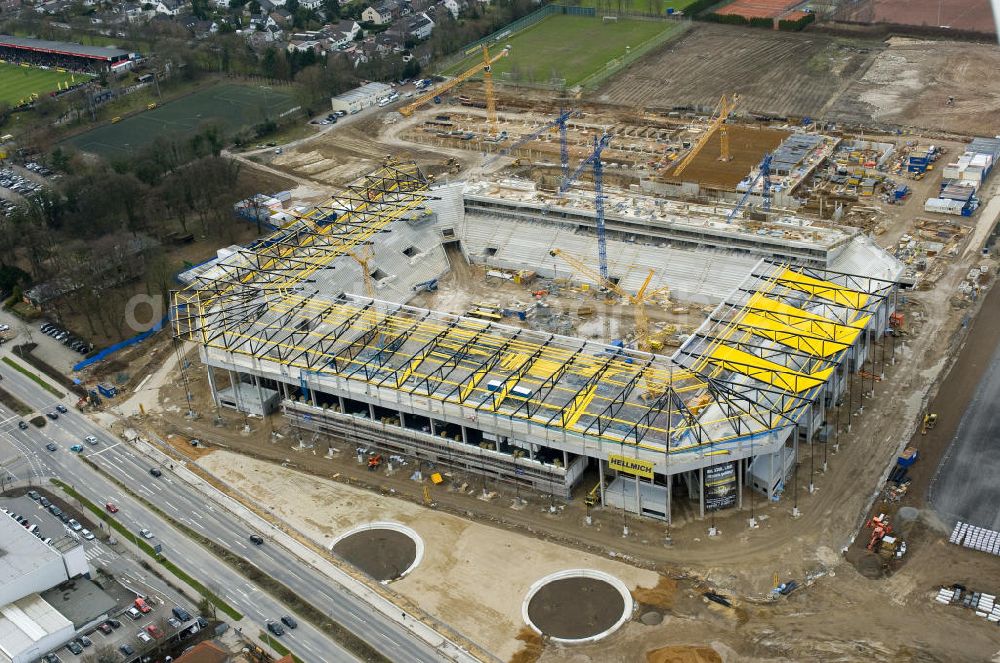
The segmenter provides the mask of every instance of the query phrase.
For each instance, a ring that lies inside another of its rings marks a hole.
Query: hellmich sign
[[[653,479],[654,462],[613,454],[609,454],[608,459],[610,468],[615,470],[649,479]]]

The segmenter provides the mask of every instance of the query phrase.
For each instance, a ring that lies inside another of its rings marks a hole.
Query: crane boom
[[[500,158],[510,154],[522,146],[538,138],[544,133],[553,127],[558,126],[560,130],[562,144],[561,149],[565,151],[565,125],[567,120],[574,115],[578,111],[572,110],[562,112],[559,116],[545,124],[531,133],[493,155],[486,160],[483,165],[488,165]]]
[[[731,100],[724,95],[720,100],[713,118],[708,129],[682,160],[674,168],[672,175],[676,177],[680,176],[707,144],[713,135],[722,127],[729,116],[735,109],[740,97],[734,94]],[[729,149],[728,132],[720,136],[721,160],[729,161]]]
[[[770,174],[770,166],[772,154],[768,153],[764,157],[761,163],[759,171],[750,183],[747,190],[739,200],[727,217],[727,223],[732,223],[736,216],[742,209],[751,195],[757,183],[763,179],[762,196],[764,210],[769,212],[771,199],[770,192],[771,185]]]
[[[438,96],[450,90],[483,71],[484,75],[488,120],[495,136],[497,122],[491,70],[493,64],[510,53],[510,45],[491,57],[488,48],[485,44],[482,48],[483,61],[471,68],[459,74],[435,88],[419,96],[411,103],[399,109],[400,114],[406,117],[411,116],[419,107]]]

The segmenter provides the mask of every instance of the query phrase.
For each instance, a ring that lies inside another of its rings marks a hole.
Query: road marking
[[[164,499],[163,503],[170,508],[176,511],[178,510],[176,507],[169,502],[165,500]]]
[[[234,542],[236,543],[236,544],[245,549],[247,549],[247,545],[246,547],[241,541],[238,540]]]
[[[105,447],[98,451],[88,454],[88,458],[89,457],[97,456],[118,446],[121,442],[116,442],[115,444]]]

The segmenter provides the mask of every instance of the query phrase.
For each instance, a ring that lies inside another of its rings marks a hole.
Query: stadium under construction
[[[654,287],[669,287],[672,299],[708,306],[710,313],[669,356],[611,343],[409,305],[421,285],[448,273],[450,244],[471,263],[498,269],[531,269],[550,278],[572,275],[551,254],[556,247],[582,255],[597,255],[592,193],[576,192],[555,204],[527,183],[508,181],[431,185],[413,163],[389,163],[342,194],[306,212],[267,238],[192,273],[186,288],[173,294],[173,334],[198,345],[216,405],[261,415],[280,406],[291,425],[306,434],[318,434],[569,498],[585,476],[596,476],[595,497],[603,504],[670,521],[672,495],[685,494],[704,511],[741,505],[745,487],[776,499],[797,459],[799,445],[827,442],[831,412],[852,411],[864,398],[865,361],[876,371],[892,358],[886,336],[897,301],[902,264],[851,229],[813,226],[808,220],[775,214],[764,226],[726,220],[729,211],[615,192],[607,219],[609,272],[626,291],[637,292],[650,269]]]

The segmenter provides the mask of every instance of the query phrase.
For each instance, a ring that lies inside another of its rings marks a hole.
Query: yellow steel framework
[[[176,337],[199,343],[209,355],[220,356],[234,366],[281,366],[281,373],[306,383],[348,385],[367,394],[461,406],[473,420],[478,416],[503,417],[587,437],[663,452],[666,439],[675,452],[770,431],[795,421],[813,391],[829,377],[838,358],[869,324],[871,308],[883,300],[891,283],[822,271],[763,262],[730,302],[722,304],[673,358],[355,296],[319,291],[323,268],[339,256],[355,256],[357,249],[397,220],[414,215],[427,197],[426,181],[413,164],[389,164],[343,194],[212,269],[187,289],[173,294],[172,323]]]

